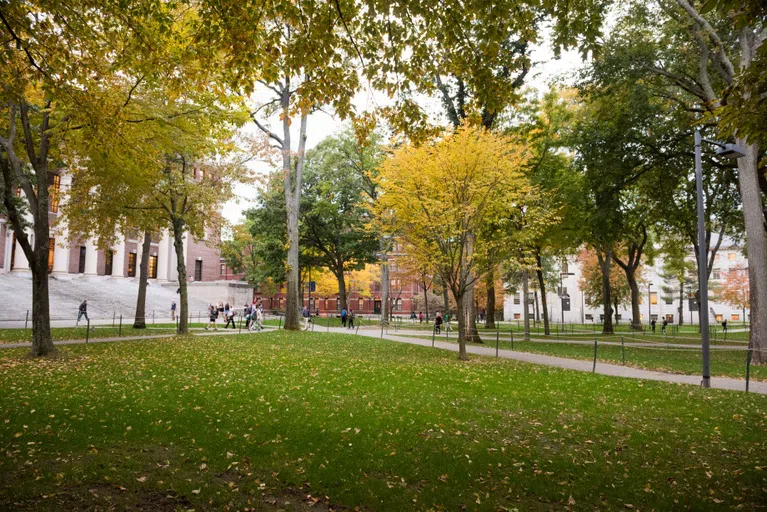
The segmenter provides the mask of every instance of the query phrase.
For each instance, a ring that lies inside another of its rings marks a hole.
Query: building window
[[[136,268],[137,256],[135,252],[133,252],[128,254],[128,277],[135,277],[136,275]]]
[[[519,320],[521,318],[521,314],[519,313],[514,313],[514,315],[513,315],[515,320]]]
[[[363,298],[359,298],[358,301],[358,311],[360,311],[364,310],[364,300]]]
[[[105,250],[105,275],[112,275],[113,271],[114,251],[110,250]]]
[[[196,260],[195,263],[194,280],[197,281],[202,281],[202,269],[203,261],[201,260]]]
[[[48,271],[50,274],[53,270],[54,262],[55,242],[55,238],[49,238],[48,264]]]
[[[669,296],[665,296],[667,297],[664,297],[665,304],[669,305],[672,304],[673,304],[673,297]]]
[[[60,192],[60,175],[53,175],[53,181],[52,190],[50,194],[51,198],[51,212],[55,213],[59,212],[58,211]]]
[[[150,255],[149,258],[149,262],[148,277],[151,278],[157,278],[157,256],[155,255]]]
[[[717,314],[715,317],[717,322],[722,322],[723,320],[723,315],[721,314]]]
[[[740,315],[738,314],[731,314],[731,320],[734,321],[739,321],[740,317]]]
[[[562,271],[561,269],[562,274],[566,274],[569,273],[569,269],[568,262],[565,260],[563,260],[562,265]]]
[[[731,261],[735,261],[736,259],[736,254],[735,252],[732,252],[728,253],[728,260]]]
[[[341,308],[341,303],[340,298],[336,298],[336,310],[340,310]]]
[[[561,287],[558,289],[559,293],[559,297],[564,297],[568,296],[567,291],[567,287]]]
[[[402,311],[402,300],[401,298],[397,298],[395,301],[394,308],[395,311]]]
[[[80,246],[79,257],[78,273],[84,273],[85,268],[86,256],[86,247],[84,246]]]
[[[713,269],[712,274],[712,279],[715,280],[720,280],[721,278],[721,273],[720,269]]]
[[[593,315],[591,314],[585,314],[585,320],[590,321],[588,320],[593,321]]]
[[[220,275],[225,275],[226,271],[226,264],[222,263],[220,266]]]
[[[515,294],[514,297],[514,302],[512,302],[516,305],[518,305],[521,303],[521,299],[519,294]]]
[[[658,299],[657,292],[651,292],[650,295],[650,304],[653,305],[657,305],[658,301]]]

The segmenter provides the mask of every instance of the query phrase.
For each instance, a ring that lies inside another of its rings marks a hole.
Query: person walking
[[[662,333],[665,334],[666,332],[666,328],[668,324],[668,320],[665,318],[664,317],[662,324]]]
[[[205,330],[209,330],[210,327],[217,331],[217,327],[216,323],[218,316],[218,312],[217,307],[212,304],[208,307],[209,318],[209,322],[205,329]]]
[[[414,311],[411,311],[410,320],[411,318],[412,323],[415,323],[417,319],[417,317]]]
[[[723,332],[727,333],[727,319],[723,320],[722,325]]]
[[[654,319],[652,320],[651,321],[651,325],[652,333],[654,334],[656,331],[656,320]]]
[[[80,324],[79,323],[80,319],[84,316],[87,322],[88,321],[89,323],[89,318],[87,312],[87,299],[85,299],[80,305],[78,311],[78,315],[77,319],[76,326]]]
[[[440,335],[441,331],[441,327],[443,320],[440,312],[437,312],[435,319],[435,333]]]
[[[224,328],[227,329],[231,322],[232,329],[236,329],[234,318],[236,315],[236,311],[230,308],[228,302],[225,306],[225,311],[226,323]]]
[[[418,319],[419,317],[419,323],[423,323],[424,319],[424,316],[422,312],[419,312]]]
[[[346,327],[347,322],[347,318],[348,314],[346,308],[347,307],[343,307],[341,313],[341,319],[342,327]]]
[[[171,320],[175,322],[176,316],[176,302],[174,301],[172,301],[170,310],[171,312]]]
[[[255,314],[256,320],[255,322],[257,329],[258,332],[261,332],[263,328],[262,326],[263,318],[263,308],[259,303],[259,307],[255,308]]]
[[[309,330],[310,316],[311,316],[309,310],[306,306],[304,306],[301,313],[304,321],[304,330]]]
[[[354,325],[355,313],[351,309],[350,307],[348,314],[348,328],[350,329],[354,329]]]

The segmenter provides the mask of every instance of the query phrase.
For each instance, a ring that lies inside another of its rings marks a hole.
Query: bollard
[[[510,334],[511,348],[512,352],[514,349],[514,343],[513,330],[510,330]]]
[[[496,356],[498,359],[499,355],[499,330],[497,330],[496,333]]]
[[[113,319],[112,328],[116,327],[115,326],[116,311],[113,311]]]
[[[622,365],[626,366],[625,365],[625,351],[624,338],[625,337],[621,336],[621,340],[622,358]]]
[[[747,393],[749,392],[750,370],[750,365],[752,357],[752,350],[753,350],[750,346],[747,350],[746,372],[746,387],[745,389]]]
[[[382,318],[381,325],[381,339],[383,338],[384,332],[384,322]]]
[[[29,310],[26,311],[25,325],[25,329],[27,329],[29,313]]]
[[[433,328],[432,337],[432,349],[435,345],[435,338],[436,328]]]
[[[85,344],[88,344],[89,339],[90,325],[90,321],[91,320],[87,319],[86,332]]]
[[[152,313],[152,323],[154,326],[155,322],[155,310],[153,310]]]
[[[122,321],[122,314],[120,315],[119,324],[118,337],[122,336],[121,335]]]
[[[328,316],[326,318],[326,323],[327,331],[329,334],[330,321],[330,317],[328,313]]]
[[[355,335],[359,334],[358,333],[358,329],[359,331],[360,324],[362,320],[360,319],[357,324],[355,331]]]
[[[316,318],[315,316],[315,321],[311,321],[311,317],[310,320],[312,324],[312,332],[314,332],[314,330],[316,322]]]
[[[282,329],[281,328],[281,314],[278,314],[278,330]]]
[[[597,338],[595,338],[594,343],[594,351],[593,364],[592,373],[595,373],[595,370],[597,358]]]
[[[176,333],[179,334],[179,317],[177,316],[175,320],[176,326]]]
[[[241,315],[239,319],[238,334],[241,334],[242,321],[242,317]]]
[[[198,310],[198,327],[200,326],[199,324],[201,324],[200,312]]]

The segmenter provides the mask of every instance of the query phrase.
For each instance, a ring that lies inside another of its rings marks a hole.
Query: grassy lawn
[[[60,348],[60,357],[42,361],[25,359],[23,348],[0,351],[0,445],[0,510],[109,510],[141,507],[157,510],[343,510],[562,510],[757,509],[767,502],[767,397],[587,374],[486,358],[460,364],[452,353],[369,338],[279,331],[252,337],[188,337]]]
[[[98,338],[108,338],[122,336],[145,336],[161,334],[171,334],[175,332],[175,327],[167,326],[167,328],[161,328],[149,325],[147,329],[133,329],[132,325],[123,325],[121,330],[117,327],[111,327],[111,325],[92,325],[89,337],[93,339]],[[0,344],[7,343],[14,343],[31,342],[32,333],[32,329],[12,328],[7,329],[0,329]],[[51,328],[51,333],[53,341],[60,340],[85,339],[87,330],[85,326],[78,327]]]

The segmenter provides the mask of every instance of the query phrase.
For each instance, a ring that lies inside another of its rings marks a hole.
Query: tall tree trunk
[[[639,299],[640,293],[638,284],[636,278],[635,270],[628,268],[624,270],[630,289],[632,314],[631,329],[637,331],[641,331],[642,327]],[[617,312],[617,306],[616,308],[616,314]]]
[[[470,309],[465,306],[466,295],[457,295],[453,289],[454,300],[455,298],[457,306],[458,328],[459,360],[465,361],[469,359],[466,350],[467,330],[469,326],[468,317],[471,313]]]
[[[450,311],[449,304],[448,289],[446,285],[443,284],[443,298],[445,314],[449,314],[449,309]]]
[[[49,205],[48,186],[48,151],[50,147],[48,133],[49,121],[47,109],[43,114],[42,123],[33,127],[28,116],[29,107],[23,99],[20,104],[9,103],[9,131],[8,138],[0,137],[5,156],[0,152],[0,170],[2,177],[3,204],[12,228],[28,262],[32,275],[32,347],[29,355],[36,357],[45,356],[56,351],[51,339],[50,322],[50,305],[48,281],[48,255],[50,234],[48,212]],[[22,215],[17,206],[13,195],[17,186],[21,187],[26,197],[33,220],[34,241],[30,243],[28,235],[24,230]],[[25,172],[21,161],[16,153],[16,125],[20,122],[23,128],[26,149],[34,172],[36,183]],[[33,130],[40,134],[37,155],[34,150],[35,142],[30,134]],[[17,113],[22,114],[17,120]]]
[[[541,302],[542,300],[541,308],[543,312],[544,330],[545,335],[550,335],[549,314],[548,315],[547,305],[546,290],[542,268],[542,261],[540,253],[536,253],[536,272],[538,280],[539,288],[541,292]]]
[[[340,309],[343,309],[347,307],[347,300],[345,284],[345,276],[343,270],[339,271],[336,275],[338,283],[338,289],[339,289],[338,293],[340,301]]]
[[[612,322],[612,316],[610,274],[610,268],[612,252],[611,250],[606,251],[603,256],[601,249],[597,249],[596,252],[602,275],[603,302],[604,308],[603,334],[613,334],[614,330]]]
[[[489,272],[486,278],[487,300],[487,304],[485,320],[485,327],[489,329],[493,329],[496,327],[495,320],[495,272]]]
[[[530,331],[529,308],[529,275],[527,270],[522,271],[523,295],[523,305],[524,327],[524,340],[529,342],[530,338]]]
[[[427,292],[426,282],[424,279],[422,283],[423,284],[424,294],[425,308],[427,323],[429,318],[428,295]]]
[[[185,222],[179,218],[175,218],[172,223],[174,243],[174,247],[177,259],[177,269],[179,285],[179,303],[180,312],[178,327],[179,334],[188,334],[188,302],[187,273],[185,259],[183,238],[185,230]]]
[[[619,306],[618,301],[614,299],[613,303],[614,309],[613,309],[615,317],[615,326],[619,325]]]
[[[684,281],[680,281],[679,296],[679,305],[678,312],[679,316],[678,325],[681,326],[683,325],[683,316],[684,294]]]
[[[763,207],[758,179],[758,164],[759,146],[755,144],[747,144],[745,140],[738,138],[735,140],[739,146],[745,149],[746,155],[738,160],[738,174],[740,193],[742,199],[746,233],[746,248],[748,256],[748,263],[751,325],[749,346],[753,351],[753,363],[758,364],[767,363],[767,234],[765,230]]]
[[[139,286],[133,328],[138,329],[142,329],[146,328],[146,317],[145,313],[146,297],[146,292],[148,281],[148,275],[149,257],[151,245],[151,234],[148,230],[144,236],[142,247],[141,260],[139,278]]]
[[[467,319],[466,338],[466,342],[483,343],[477,331],[476,324],[476,310],[474,298],[474,273],[469,270],[466,274],[467,281],[472,283],[466,287],[463,296],[463,306],[466,310],[463,314]],[[474,238],[473,233],[468,233],[466,239],[465,261],[464,264],[468,264],[471,260],[474,250]]]
[[[535,319],[534,319],[536,323],[540,322],[540,310],[538,298],[538,293],[536,289],[534,292],[534,301]]]

